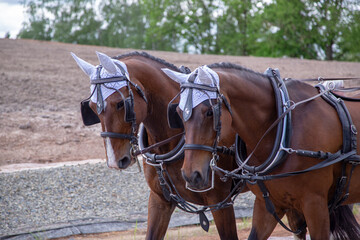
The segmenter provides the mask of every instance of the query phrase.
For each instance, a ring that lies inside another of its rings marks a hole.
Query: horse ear
[[[161,70],[170,78],[175,81],[179,83],[180,84],[186,82],[186,81],[188,78],[190,74],[179,73],[179,72],[171,70],[166,68],[162,68]]]
[[[96,53],[100,62],[100,63],[105,70],[111,74],[116,74],[118,72],[116,66],[113,61],[110,57],[102,53],[96,51]]]
[[[96,67],[89,63],[76,56],[72,51],[71,54],[74,59],[78,65],[85,73],[86,74],[87,74],[90,78],[92,74],[96,71]]]
[[[213,83],[215,86],[216,84],[217,83],[213,82],[213,80],[212,76],[205,70],[207,70],[206,68],[208,67],[204,66],[203,67],[199,67],[198,70],[198,77],[200,82],[207,85],[211,85]]]

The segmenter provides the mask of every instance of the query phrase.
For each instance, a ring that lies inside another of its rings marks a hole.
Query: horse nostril
[[[191,179],[191,181],[192,185],[197,186],[201,186],[203,181],[203,179],[200,173],[201,172],[196,171],[192,174]]]
[[[183,170],[181,170],[182,176],[185,181],[190,183],[190,178],[188,178]]]
[[[127,156],[124,157],[118,161],[118,166],[120,169],[124,169],[128,167],[130,165],[131,161],[131,159]]]

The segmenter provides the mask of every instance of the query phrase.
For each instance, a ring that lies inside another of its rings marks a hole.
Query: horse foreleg
[[[253,213],[252,228],[248,239],[251,240],[259,240],[268,239],[268,238],[271,234],[276,226],[277,222],[272,214],[270,214],[267,210],[265,206],[265,202],[257,197],[256,197],[254,205]],[[280,218],[285,215],[283,211],[276,210],[277,214]]]
[[[232,205],[231,206],[218,210],[216,210],[212,211],[212,215],[213,215],[216,227],[217,228],[220,239],[229,240],[236,240],[238,239],[237,235],[236,222],[235,218],[234,209]]]
[[[305,217],[309,232],[310,236],[312,240],[326,240],[330,239],[330,221],[328,207],[325,199],[317,196],[312,197],[308,196],[304,199],[308,200],[304,204],[303,208],[303,212]]]
[[[304,216],[300,213],[293,209],[287,211],[286,214],[289,224],[290,228],[294,231],[301,230],[301,232],[300,233],[296,235],[294,233],[294,239],[297,240],[305,240],[306,238],[306,222]]]
[[[152,191],[150,193],[148,205],[148,216],[147,227],[146,240],[152,240],[163,239],[167,230],[170,219],[173,212],[175,208],[175,205],[167,201]]]

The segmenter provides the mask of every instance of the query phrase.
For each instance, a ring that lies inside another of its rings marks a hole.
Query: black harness
[[[120,133],[112,132],[100,132],[101,137],[105,138],[107,137],[112,138],[125,139],[129,140],[132,147],[131,154],[132,154],[138,150],[138,142],[136,134],[137,125],[136,122],[136,115],[134,109],[134,96],[131,87],[132,85],[136,90],[137,92],[144,100],[147,104],[147,100],[144,93],[140,87],[129,79],[128,75],[121,65],[117,63],[115,63],[119,68],[123,76],[117,77],[105,78],[101,78],[100,74],[102,67],[100,64],[97,68],[97,79],[91,80],[91,84],[96,86],[89,97],[81,102],[81,111],[83,122],[85,126],[89,126],[100,122],[98,115],[105,110],[105,105],[101,90],[101,86],[111,89],[119,93],[123,100],[125,113],[124,118],[125,122],[131,123],[131,133],[129,134]],[[122,81],[126,82],[129,95],[128,97],[125,97],[123,93],[117,89],[107,86],[106,83],[117,82],[122,82]],[[90,98],[96,93],[97,99],[96,107],[97,105],[97,115],[90,107]]]
[[[265,73],[268,77],[274,90],[278,118],[269,128],[262,137],[251,153],[246,158],[246,146],[239,136],[236,137],[235,159],[239,167],[231,172],[220,168],[216,166],[213,161],[210,165],[213,171],[215,170],[224,174],[223,179],[230,177],[239,180],[258,185],[263,194],[267,209],[282,226],[287,230],[296,234],[300,234],[306,226],[306,222],[298,231],[293,231],[286,226],[276,214],[275,207],[269,197],[269,193],[263,181],[298,175],[311,171],[323,168],[336,163],[343,161],[342,175],[337,184],[336,190],[332,200],[329,204],[329,210],[330,212],[347,199],[348,192],[352,173],[356,165],[360,164],[360,157],[356,151],[356,136],[357,132],[350,115],[343,101],[332,93],[329,89],[327,90],[321,85],[316,86],[321,93],[297,103],[292,102],[289,97],[284,81],[280,78],[278,71],[269,68]],[[297,106],[313,100],[321,96],[337,110],[342,125],[343,133],[343,144],[342,149],[335,153],[324,152],[320,151],[296,150],[290,148],[291,126],[291,111]],[[218,108],[213,108],[214,112],[214,122],[216,121],[219,126],[214,128],[217,132],[213,147],[195,144],[185,144],[184,149],[211,151],[215,156],[221,129],[221,124],[220,119],[222,98],[231,113],[230,108],[225,99],[218,89],[193,83],[195,78],[190,78],[189,82],[181,85],[181,88],[197,89],[203,91],[212,91],[217,93],[217,104]],[[309,168],[304,170],[273,175],[268,175],[277,166],[284,161],[289,154],[296,154],[302,156],[323,159],[323,161]],[[250,166],[247,163],[265,136],[277,125],[276,136],[273,149],[267,160],[259,166]],[[191,109],[186,104],[183,117],[185,121],[191,117]],[[345,170],[346,162],[352,165],[348,182]],[[341,197],[344,193],[345,189],[345,196]]]
[[[284,114],[287,108],[289,108],[291,103],[285,84],[281,78],[278,70],[268,68],[265,72],[269,79],[274,91],[276,107],[277,115],[278,119],[283,113],[284,115],[277,124],[276,135],[274,146],[271,153],[266,160],[259,166],[251,166],[246,163],[250,159],[251,155],[247,158],[245,160],[240,152],[244,151],[243,146],[245,145],[241,145],[241,138],[237,135],[235,144],[237,151],[235,151],[235,159],[239,167],[243,168],[243,170],[252,174],[263,175],[269,173],[285,159],[286,153],[285,149],[289,146],[290,142],[291,130],[291,112]],[[262,141],[260,139],[259,143]]]
[[[147,100],[144,93],[139,86],[131,82],[127,74],[120,64],[115,63],[120,69],[123,75],[119,77],[105,78],[100,78],[101,64],[97,69],[97,79],[91,80],[91,84],[96,86],[89,97],[81,102],[81,112],[84,125],[88,126],[100,123],[98,115],[105,109],[105,105],[101,91],[101,85],[109,89],[111,89],[119,93],[124,102],[125,116],[125,122],[132,122],[132,130],[130,134],[117,133],[113,132],[101,132],[101,137],[105,137],[125,139],[129,140],[132,146],[131,154],[134,157],[141,154],[147,164],[153,166],[157,172],[159,181],[164,197],[167,201],[173,201],[177,207],[184,211],[191,213],[195,213],[199,215],[201,227],[208,232],[209,226],[209,222],[204,212],[223,208],[232,205],[233,201],[229,202],[230,198],[235,198],[239,193],[241,181],[236,185],[226,199],[216,204],[208,206],[204,206],[200,208],[184,200],[176,189],[171,177],[163,166],[165,164],[169,164],[184,157],[184,146],[185,140],[183,135],[176,147],[169,152],[164,154],[153,154],[148,151],[147,133],[145,127],[141,124],[139,128],[139,135],[137,139],[136,134],[136,120],[134,108],[134,98],[131,86],[135,87],[136,91],[144,100],[147,104]],[[123,94],[119,90],[105,85],[104,83],[119,82],[126,81],[129,93],[129,97],[125,98]],[[90,99],[96,91],[97,97],[97,115],[90,107]],[[175,109],[177,105],[173,105],[175,106],[173,113],[175,112],[178,118],[178,122],[173,125],[170,123],[172,118],[168,118],[170,127],[175,128],[183,128],[182,122]],[[233,151],[225,147],[219,147],[217,148],[221,153],[234,155]],[[189,69],[185,67],[180,67],[181,72],[190,73]],[[168,139],[162,142],[168,142]],[[169,179],[168,181],[165,176]]]
[[[185,89],[189,89],[188,97],[185,104],[183,113],[183,117],[184,121],[189,120],[192,114],[193,103],[192,100],[192,95],[193,89],[199,90],[208,95],[209,99],[210,100],[203,102],[208,105],[211,106],[213,115],[213,128],[216,133],[216,137],[212,146],[210,146],[199,144],[184,144],[183,150],[198,150],[207,151],[212,153],[212,158],[210,162],[210,166],[212,170],[212,183],[209,189],[202,190],[198,190],[192,189],[186,185],[186,188],[192,191],[197,192],[204,192],[209,190],[214,187],[214,171],[213,166],[215,166],[219,158],[218,153],[222,153],[232,155],[233,151],[229,148],[222,146],[218,146],[220,138],[221,128],[221,119],[220,121],[222,105],[223,102],[231,114],[231,108],[223,94],[221,94],[219,88],[201,84],[194,83],[195,79],[197,76],[197,71],[195,71],[189,78],[187,82],[180,84],[181,91],[170,102],[168,106],[168,120],[170,127],[176,127],[183,126],[182,121],[180,117],[176,111],[177,104],[172,103]],[[216,94],[216,102],[211,101],[210,97],[206,91],[215,92]],[[215,78],[211,75],[211,76],[215,84]]]
[[[269,193],[263,181],[298,175],[315,170],[323,168],[342,161],[343,163],[342,174],[336,186],[336,190],[332,199],[329,203],[329,211],[331,212],[338,206],[345,201],[349,194],[349,187],[352,173],[356,165],[360,165],[360,157],[356,152],[357,143],[356,139],[357,131],[344,102],[339,96],[335,96],[329,89],[325,89],[323,85],[320,84],[316,86],[319,90],[319,94],[315,96],[297,103],[290,102],[285,84],[279,76],[274,70],[270,69],[271,74],[269,78],[274,88],[276,101],[278,118],[265,133],[258,143],[259,144],[263,138],[271,129],[277,125],[277,131],[276,138],[273,150],[269,157],[264,163],[259,166],[248,166],[247,162],[256,149],[257,145],[251,154],[245,159],[246,155],[242,154],[244,150],[244,144],[238,136],[236,142],[235,157],[239,167],[231,172],[215,167],[224,173],[226,177],[244,180],[251,184],[257,184],[262,192],[264,197],[267,209],[282,226],[287,230],[296,234],[300,234],[306,225],[294,232],[286,226],[276,214],[275,207],[269,197]],[[320,96],[327,102],[336,109],[342,126],[343,138],[343,142],[342,149],[334,153],[319,151],[312,151],[297,149],[296,150],[289,147],[289,143],[291,134],[291,129],[290,112],[299,105],[313,100]],[[284,161],[288,154],[296,154],[300,156],[323,159],[323,161],[309,168],[304,170],[273,175],[267,175],[279,164]],[[346,163],[353,164],[348,178],[346,175]]]

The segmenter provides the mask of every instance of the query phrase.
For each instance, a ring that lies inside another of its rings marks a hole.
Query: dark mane
[[[218,68],[233,69],[238,70],[250,77],[252,76],[263,77],[267,78],[267,76],[261,73],[257,72],[254,71],[246,68],[239,65],[227,62],[221,62],[219,63],[215,63],[208,65],[206,65],[210,68]]]
[[[180,71],[180,69],[173,64],[170,63],[164,60],[151,55],[146,52],[142,52],[134,51],[132,52],[120,55],[114,57],[112,58],[118,59],[135,56],[139,56],[144,57],[157,62],[164,65],[169,68],[178,71]]]

